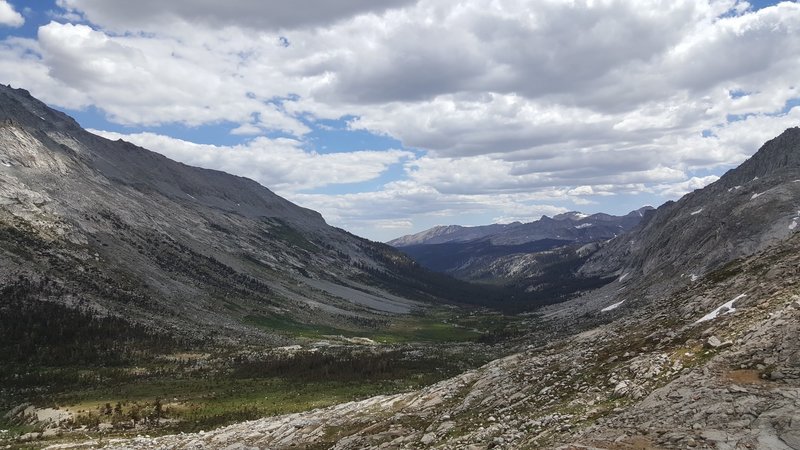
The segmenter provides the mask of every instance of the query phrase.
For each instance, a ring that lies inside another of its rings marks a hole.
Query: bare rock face
[[[731,187],[744,184],[757,178],[772,177],[783,177],[785,173],[792,174],[796,168],[800,167],[800,126],[788,129],[780,135],[764,144],[760,150],[752,157],[725,175],[727,185]]]
[[[44,105],[24,90],[0,86],[0,236],[0,286],[15,282],[20,275],[38,287],[45,275],[57,296],[36,292],[32,295],[67,304],[79,300],[100,314],[109,314],[192,339],[250,339],[271,344],[286,339],[247,323],[245,317],[281,317],[287,320],[353,329],[385,320],[387,314],[404,314],[425,304],[389,292],[402,291],[423,299],[434,299],[426,284],[416,280],[422,272],[409,258],[387,246],[362,239],[327,225],[319,213],[293,204],[251,180],[217,171],[187,166],[124,141],[111,141],[84,131],[73,119]],[[448,285],[436,288],[439,298],[448,296]]]

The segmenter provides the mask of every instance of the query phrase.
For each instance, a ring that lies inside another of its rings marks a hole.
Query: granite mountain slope
[[[100,316],[113,316],[187,339],[254,340],[261,343],[286,341],[267,327],[252,326],[259,321],[310,324],[349,330],[378,329],[392,314],[404,314],[445,298],[468,301],[473,288],[424,271],[404,255],[383,244],[368,241],[326,224],[319,214],[291,203],[251,180],[217,171],[190,167],[124,141],[111,141],[84,131],[73,119],[44,105],[24,91],[0,85],[0,284],[35,298],[71,308],[79,306]]]
[[[676,202],[669,202],[649,213],[638,227],[631,232],[612,240],[591,258],[581,269],[580,273],[587,276],[608,275],[621,276],[625,274],[628,279],[653,275],[657,279],[671,280],[676,277],[695,279],[735,258],[753,253],[780,242],[795,233],[800,215],[800,128],[790,128],[779,136],[765,143],[757,153],[737,168],[729,171],[713,184],[686,195]]]
[[[738,449],[763,448],[786,450],[800,449],[800,239],[786,209],[800,201],[800,191],[795,182],[800,151],[796,138],[798,130],[792,129],[765,145],[753,158],[712,185],[659,208],[634,232],[610,243],[590,261],[590,266],[623,272],[618,281],[532,315],[524,350],[425,389],[291,415],[260,419],[201,434],[134,439],[111,443],[111,448],[324,448],[347,449],[375,448],[504,449],[533,448],[586,449],[671,448]],[[675,226],[688,227],[700,206],[715,214],[712,237],[721,248],[708,244],[707,220],[689,231]],[[684,275],[690,262],[702,264],[703,272],[692,277]],[[677,230],[685,241],[668,240]],[[764,197],[768,205],[749,204]]]

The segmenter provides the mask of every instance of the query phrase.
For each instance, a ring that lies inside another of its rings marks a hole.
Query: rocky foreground
[[[329,448],[338,449],[403,448],[471,449],[562,448],[646,449],[651,448],[800,449],[800,250],[800,239],[794,237],[782,244],[695,280],[685,279],[675,294],[659,297],[617,283],[552,310],[540,319],[550,325],[531,332],[540,339],[547,337],[546,329],[587,324],[576,334],[539,345],[419,391],[380,397],[302,413],[261,419],[201,433],[105,442],[94,441],[59,447],[160,449]],[[621,305],[607,305],[612,292],[630,289]]]

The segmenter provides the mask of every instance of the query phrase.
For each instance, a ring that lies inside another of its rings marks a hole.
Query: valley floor
[[[414,314],[395,316],[388,327],[370,332],[339,334],[324,334],[338,331],[290,323],[255,323],[280,332],[298,344],[279,348],[238,348],[168,349],[163,353],[142,352],[128,360],[104,368],[89,364],[48,366],[44,364],[8,366],[0,369],[3,385],[0,389],[0,399],[9,411],[0,421],[0,447],[19,448],[38,448],[92,437],[101,442],[144,434],[151,435],[198,432],[241,421],[304,411],[371,397],[413,391],[479,366],[500,355],[509,353],[514,345],[513,340],[530,319],[480,311],[465,312],[450,308],[430,308]]]
[[[552,321],[539,323],[531,336],[553,336],[551,340],[531,344],[527,349],[416,391],[380,396],[300,413],[265,418],[200,433],[69,444],[69,448],[90,448],[103,445],[112,448],[306,448],[361,449],[365,448],[514,449],[520,448],[609,449],[707,448],[726,449],[800,449],[800,299],[798,270],[800,255],[795,246],[785,246],[737,262],[677,290],[674,294],[646,300],[633,299],[609,312],[575,317],[575,311],[585,311],[593,301],[597,312],[607,301],[603,292],[562,305]],[[561,324],[572,334],[558,337],[553,326]],[[717,308],[737,298],[729,310]],[[717,313],[711,320],[700,320],[716,309]]]

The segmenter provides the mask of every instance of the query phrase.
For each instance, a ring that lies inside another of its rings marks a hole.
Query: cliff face
[[[248,217],[275,217],[309,229],[317,229],[324,226],[324,221],[318,213],[298,206],[276,195],[268,189],[251,180],[217,171],[193,167],[173,161],[161,155],[122,141],[111,141],[91,134],[82,129],[72,118],[50,108],[32,97],[25,90],[0,87],[0,122],[4,123],[3,131],[4,161],[9,170],[5,176],[15,176],[22,182],[37,184],[44,190],[51,186],[46,184],[54,171],[86,191],[85,196],[99,202],[102,192],[92,189],[91,182],[101,180],[106,182],[101,188],[120,190],[130,188],[146,195],[155,193],[178,203],[190,203],[195,206],[209,207]],[[37,171],[23,170],[36,168],[41,169]]]

